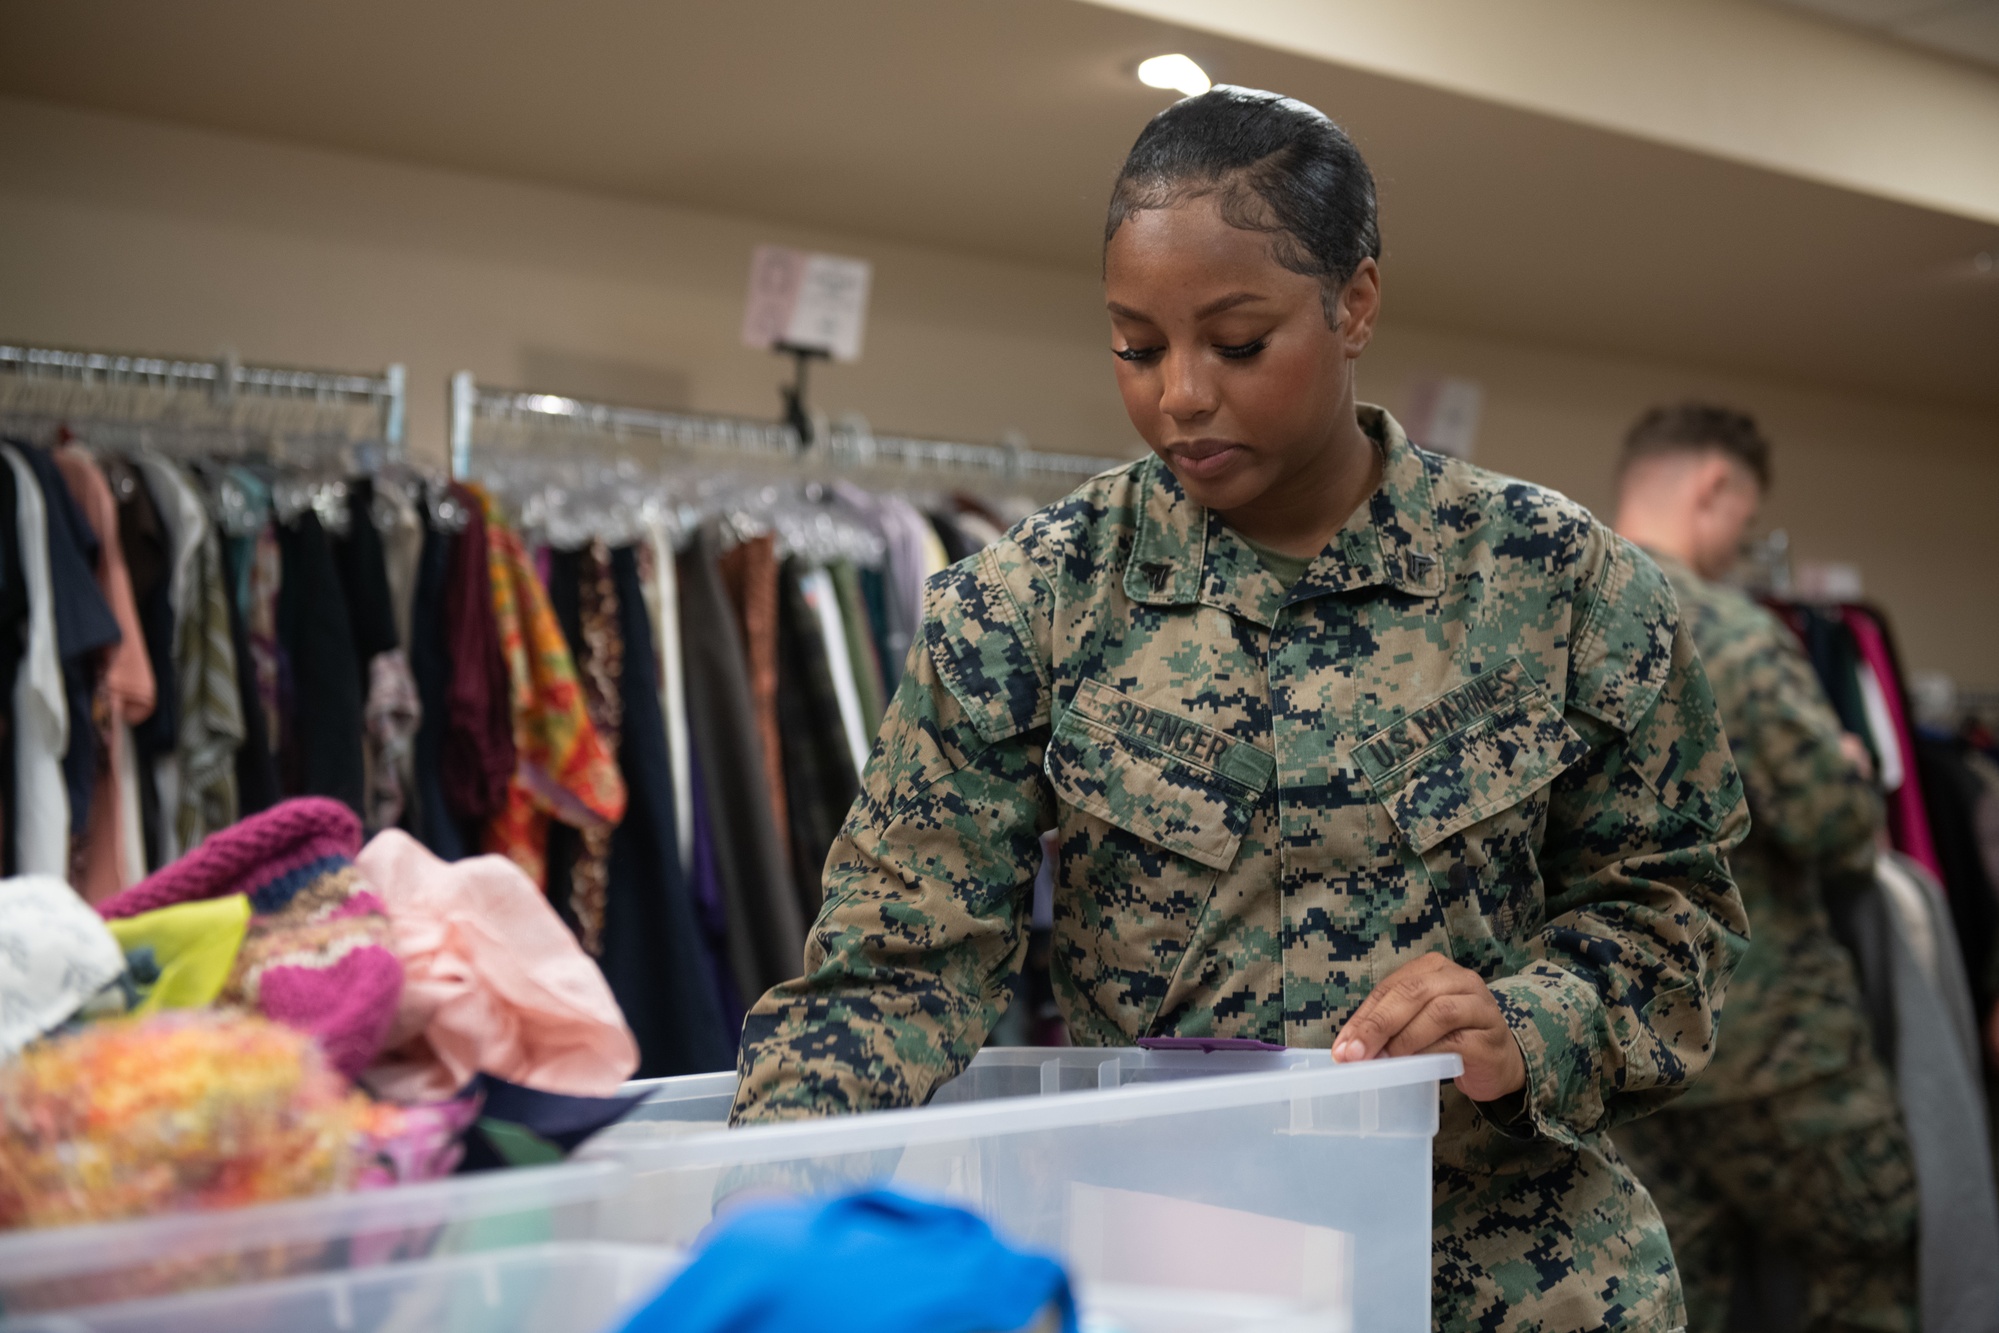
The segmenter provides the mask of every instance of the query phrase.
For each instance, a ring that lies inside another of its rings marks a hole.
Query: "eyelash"
[[[1248,343],[1237,345],[1216,345],[1215,351],[1224,358],[1234,360],[1248,360],[1267,348],[1267,339],[1258,339]],[[1148,363],[1157,357],[1161,348],[1113,348],[1114,355],[1126,362],[1140,364]]]

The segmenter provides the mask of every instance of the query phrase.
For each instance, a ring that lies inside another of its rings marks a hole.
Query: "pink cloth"
[[[357,860],[361,873],[386,907],[406,980],[386,1053],[363,1080],[379,1095],[404,1103],[448,1098],[481,1071],[539,1090],[578,1096],[608,1096],[638,1068],[637,1045],[603,976],[530,878],[504,856],[486,855],[446,864],[401,830],[386,830],[370,841]]]
[[[1910,725],[1903,709],[1903,686],[1881,625],[1863,608],[1842,606],[1841,615],[1855,639],[1861,657],[1868,663],[1880,685],[1900,746],[1904,780],[1898,789],[1887,796],[1889,831],[1895,848],[1924,865],[1942,885],[1944,877],[1927,819]]]

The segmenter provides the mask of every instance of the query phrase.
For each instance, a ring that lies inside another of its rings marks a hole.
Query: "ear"
[[[1349,358],[1358,357],[1370,342],[1379,313],[1381,301],[1380,274],[1376,260],[1366,257],[1340,291],[1335,310],[1335,328],[1342,342],[1345,353]]]
[[[1693,470],[1689,491],[1697,509],[1704,510],[1712,508],[1730,488],[1733,478],[1729,459],[1718,453],[1710,452],[1700,457]]]

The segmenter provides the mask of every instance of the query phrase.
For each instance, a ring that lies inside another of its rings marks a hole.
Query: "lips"
[[[1197,440],[1170,444],[1166,450],[1178,470],[1189,476],[1202,479],[1210,479],[1223,473],[1247,456],[1248,452],[1244,445],[1228,440],[1206,438]]]

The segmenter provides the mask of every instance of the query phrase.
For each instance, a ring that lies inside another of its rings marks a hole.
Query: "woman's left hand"
[[[1428,1053],[1456,1053],[1463,1059],[1464,1070],[1455,1083],[1473,1101],[1488,1102],[1520,1090],[1526,1081],[1522,1053],[1489,987],[1479,974],[1433,952],[1404,965],[1376,986],[1336,1036],[1331,1053],[1336,1062],[1362,1061],[1382,1055],[1399,1056]]]

